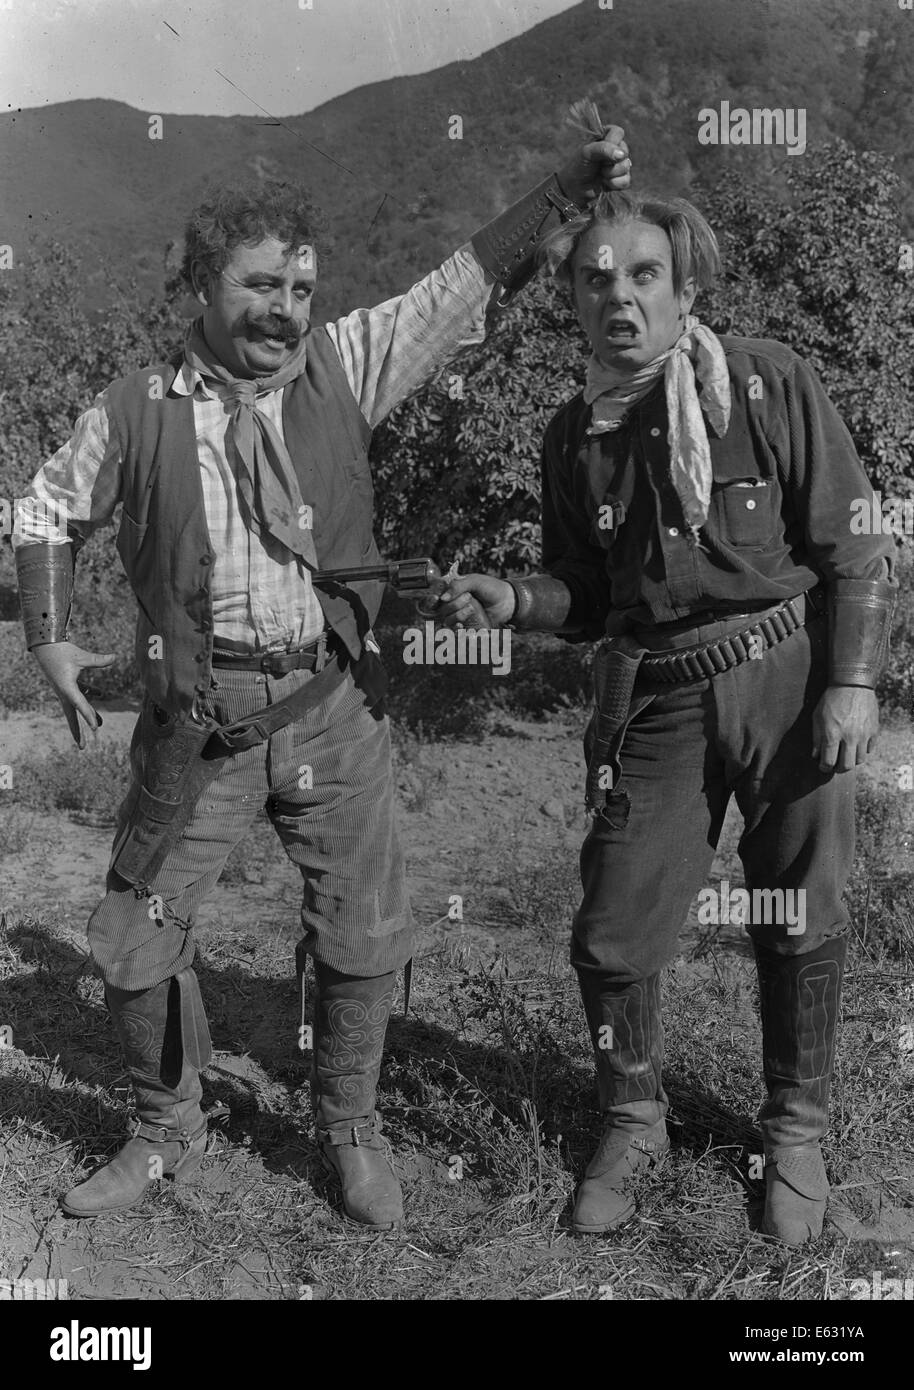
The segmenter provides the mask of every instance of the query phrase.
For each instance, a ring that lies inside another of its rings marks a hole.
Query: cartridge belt
[[[750,626],[714,641],[675,650],[646,652],[642,660],[640,673],[643,678],[657,684],[675,684],[711,678],[760,656],[762,652],[782,642],[806,623],[805,595],[801,594],[758,616]]]

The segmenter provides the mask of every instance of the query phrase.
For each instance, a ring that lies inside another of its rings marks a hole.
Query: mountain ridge
[[[575,138],[562,121],[569,101],[586,93],[596,99],[605,118],[626,126],[638,183],[685,194],[735,163],[751,177],[772,181],[786,156],[783,149],[700,147],[697,111],[728,99],[733,106],[806,108],[810,149],[835,136],[893,153],[903,181],[906,222],[914,231],[914,15],[890,11],[880,0],[805,0],[802,10],[789,0],[639,0],[637,10],[619,0],[611,12],[583,3],[478,56],[424,73],[367,83],[297,116],[194,116],[151,113],[102,98],[87,98],[0,115],[1,243],[11,243],[21,259],[29,237],[65,239],[84,257],[89,293],[100,302],[133,276],[145,293],[160,293],[166,246],[180,239],[184,217],[208,179],[223,181],[249,175],[303,178],[326,215],[332,246],[324,267],[320,307],[332,313],[400,291],[518,192],[556,166]],[[448,139],[448,121],[455,114],[463,118],[463,140]],[[150,115],[163,118],[163,139],[148,139]],[[355,173],[355,178],[314,151],[314,144]],[[268,93],[250,95],[268,108]]]

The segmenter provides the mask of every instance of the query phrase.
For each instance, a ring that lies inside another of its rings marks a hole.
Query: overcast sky
[[[426,71],[458,59],[469,59],[573,5],[574,0],[309,0],[264,0],[45,0],[0,0],[0,91],[5,108],[31,107],[78,98],[105,97],[119,100],[149,112],[253,115],[254,106],[216,72],[216,68],[275,115],[299,114],[367,82]]]

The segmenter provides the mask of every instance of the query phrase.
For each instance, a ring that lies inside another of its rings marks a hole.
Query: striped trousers
[[[229,854],[264,808],[289,858],[300,868],[303,882],[301,947],[318,962],[349,976],[374,977],[399,969],[412,955],[414,925],[406,887],[404,861],[394,819],[389,720],[372,715],[348,672],[342,684],[302,717],[254,748],[232,755],[217,778],[205,789],[182,836],[148,887],[161,903],[153,906],[109,870],[106,895],[89,920],[88,937],[93,959],[105,983],[126,990],[147,990],[191,964],[194,954],[193,915],[219,878]],[[218,669],[205,708],[221,725],[262,710],[314,677],[308,671],[296,671],[284,676]],[[133,814],[144,763],[139,720],[131,748],[132,785],[118,812],[115,844]]]

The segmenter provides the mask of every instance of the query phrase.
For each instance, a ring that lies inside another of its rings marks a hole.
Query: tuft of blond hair
[[[589,98],[581,98],[573,103],[570,107],[567,122],[571,127],[593,140],[602,140],[607,128],[602,121],[595,102]]]

